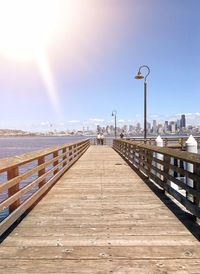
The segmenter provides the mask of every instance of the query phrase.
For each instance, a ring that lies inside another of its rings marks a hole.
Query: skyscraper
[[[155,120],[153,120],[153,128],[152,126],[153,133],[157,133],[157,121]]]
[[[180,123],[180,127],[181,129],[186,127],[186,119],[184,114],[182,114],[181,117]]]
[[[169,126],[168,121],[165,121],[164,126],[164,131],[167,132],[169,128]]]

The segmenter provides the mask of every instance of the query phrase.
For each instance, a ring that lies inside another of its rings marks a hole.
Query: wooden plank
[[[49,237],[42,236],[32,237],[34,236],[26,237],[15,236],[13,237],[9,237],[4,245],[5,247],[13,246],[18,247],[22,246],[31,247],[31,246],[38,247],[42,246],[47,248],[50,246],[61,246],[65,247],[70,246],[121,246],[141,246],[145,248],[156,246],[187,246],[187,245],[192,246],[199,246],[196,240],[193,236],[185,235],[174,235],[176,236],[168,235],[162,236],[154,235],[156,236],[150,235],[151,236],[145,235],[133,235],[129,236],[124,235],[120,236],[106,235],[101,236],[93,235],[92,234],[88,236],[84,235],[84,238],[81,234],[77,236],[70,235],[70,237],[63,236]]]
[[[69,227],[66,223],[63,227],[62,235],[63,237],[76,236],[82,236],[82,237],[91,235],[96,236],[103,236],[108,235],[118,236],[122,235],[129,236],[136,236],[134,235],[141,236],[153,236],[176,235],[177,231],[181,230],[179,235],[188,235],[188,229],[182,229],[182,224],[177,224],[173,226],[167,226],[167,223],[165,226],[166,229],[162,230],[164,228],[156,225],[155,224],[154,229],[149,229],[149,226],[144,226],[138,225],[134,226],[130,225],[116,227],[110,227],[109,225],[100,227]],[[46,226],[44,225],[39,227],[37,226],[32,226],[31,231],[35,237],[59,237],[61,234],[61,230],[60,225],[54,226],[53,224]],[[17,227],[13,233],[13,237],[16,236],[26,237],[30,237],[30,226],[23,225],[23,227]]]
[[[43,246],[37,246],[23,248],[21,247],[2,247],[0,250],[0,255],[1,259],[5,259],[9,260],[11,258],[14,260],[26,260],[28,256],[28,258],[32,260],[48,260],[46,259],[53,260],[57,259],[68,260],[94,260],[110,258],[114,259],[127,260],[146,259],[150,260],[154,259],[200,259],[200,251],[198,247],[194,246],[154,246],[150,249],[151,248],[145,248],[141,246],[123,246],[123,248],[120,246],[108,246],[110,247],[102,246],[50,246],[47,248]]]
[[[53,260],[16,260],[2,259],[0,265],[0,274],[15,273],[21,273],[19,274],[28,273],[78,273],[76,274],[85,273],[91,274],[116,273],[123,273],[146,274],[158,274],[162,273],[179,274],[196,274],[200,273],[200,263],[198,259],[178,259],[150,260],[146,259],[140,260],[120,260],[112,259],[112,257],[108,258],[103,258],[103,254],[101,259],[95,260],[87,259],[89,260],[61,260],[59,257]],[[101,253],[105,254],[103,251]]]

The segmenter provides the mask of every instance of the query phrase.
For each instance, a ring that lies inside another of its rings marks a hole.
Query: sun
[[[58,19],[58,2],[54,0],[0,0],[0,52],[7,57],[21,61],[29,61],[35,58],[39,51],[40,51],[47,47],[51,40],[53,35],[56,30]]]

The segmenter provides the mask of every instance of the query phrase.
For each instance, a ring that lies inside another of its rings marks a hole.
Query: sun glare
[[[0,48],[1,52],[7,57],[14,59],[18,61],[29,61],[34,59],[39,49],[47,47],[56,28],[56,25],[58,21],[58,6],[55,0],[0,0]]]
[[[56,86],[54,83],[54,78],[51,71],[47,54],[47,50],[56,32],[59,31],[60,15],[60,8],[64,1],[62,0],[0,0],[0,54],[9,59],[19,62],[33,62],[37,64],[42,78],[47,90],[49,99],[58,115],[60,111],[58,93],[56,90]]]
[[[32,62],[38,65],[39,70],[47,91],[48,92],[48,96],[56,112],[60,112],[59,100],[53,75],[51,71],[52,71],[49,65],[50,61],[47,53],[49,48],[52,47],[53,41],[56,41],[56,38],[65,36],[66,31],[73,30],[80,16],[78,14],[82,9],[82,0],[4,0],[0,0],[0,54],[6,58],[18,62]]]
[[[38,62],[40,73],[42,77],[44,83],[47,89],[47,92],[51,103],[58,115],[60,115],[60,110],[58,94],[57,93],[56,88],[50,67],[47,59],[44,53],[40,52],[42,53],[38,56]]]

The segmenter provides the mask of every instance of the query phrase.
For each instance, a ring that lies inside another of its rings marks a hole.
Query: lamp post
[[[147,84],[146,79],[147,77],[150,73],[150,69],[147,65],[143,65],[142,67],[141,65],[136,76],[135,75],[135,79],[139,79],[139,80],[144,78],[144,138],[146,142],[147,132]],[[147,73],[144,77],[141,73],[141,69],[144,68],[148,69],[147,70]]]
[[[115,126],[115,140],[117,136],[117,130],[116,117],[117,111],[115,110],[112,111],[112,116],[114,116]]]

